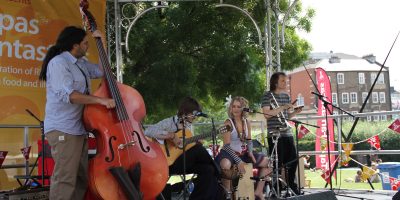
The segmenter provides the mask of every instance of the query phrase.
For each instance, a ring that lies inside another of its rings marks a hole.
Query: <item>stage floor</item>
[[[392,200],[392,197],[395,195],[396,191],[382,190],[356,190],[340,189],[342,190],[335,189],[334,192],[338,200],[355,200],[359,199],[368,200]],[[329,190],[325,189],[315,189],[311,188],[313,189],[303,189],[305,197],[306,196],[312,194],[318,193],[322,193]],[[172,200],[174,200],[183,199],[181,195],[177,195],[176,193],[172,196]],[[278,198],[276,198],[266,198],[266,200],[274,200]],[[293,197],[289,199],[297,199]]]
[[[339,200],[352,200],[356,199],[373,200],[392,200],[392,198],[396,193],[396,191],[384,190],[351,190],[345,189],[337,190],[339,189],[334,189],[334,193],[336,194],[336,198]],[[305,195],[313,193],[318,193],[320,192],[327,191],[327,189],[304,189]]]

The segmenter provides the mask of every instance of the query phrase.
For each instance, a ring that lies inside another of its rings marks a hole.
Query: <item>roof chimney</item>
[[[374,64],[376,61],[376,56],[373,55],[373,54],[369,54],[362,57],[362,58],[368,61],[369,63]]]
[[[332,55],[329,59],[329,63],[340,63],[340,58],[338,56],[334,56]]]

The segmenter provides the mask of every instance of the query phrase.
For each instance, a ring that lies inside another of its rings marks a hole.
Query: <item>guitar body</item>
[[[171,166],[182,153],[183,155],[183,147],[174,146],[176,145],[172,141],[168,140],[164,140],[164,144],[162,144],[158,143],[167,160],[168,166]],[[212,133],[207,133],[194,136],[190,130],[186,129],[185,132],[185,140],[186,146],[185,151],[186,151],[193,147],[198,140],[203,139],[209,137],[213,135]],[[219,128],[215,134],[224,133],[232,130],[230,126],[223,126]],[[176,137],[183,138],[183,130],[178,130],[180,131],[176,132]]]
[[[169,140],[166,140],[165,139],[164,144],[159,144],[163,152],[167,159],[168,166],[171,166],[180,155],[183,154],[183,149],[184,148],[175,146],[173,142]],[[185,138],[187,139],[192,137],[193,135],[191,131],[189,130],[185,130]],[[195,143],[189,143],[191,144],[187,144],[185,150],[186,151],[195,146]],[[176,137],[183,138],[183,130],[181,130],[176,133]]]

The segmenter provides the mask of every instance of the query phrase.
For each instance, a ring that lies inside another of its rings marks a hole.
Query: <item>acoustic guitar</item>
[[[183,152],[183,145],[177,146],[171,141],[169,140],[164,140],[164,144],[159,144],[163,152],[167,159],[168,166],[172,165],[175,161]],[[186,143],[185,151],[186,151],[193,147],[197,141],[212,136],[212,132],[202,134],[193,136],[192,132],[186,128],[185,133],[185,145]],[[221,134],[226,132],[231,131],[231,127],[226,125],[221,127],[217,130],[216,134]],[[182,138],[183,136],[183,130],[181,130],[176,133],[176,137]]]

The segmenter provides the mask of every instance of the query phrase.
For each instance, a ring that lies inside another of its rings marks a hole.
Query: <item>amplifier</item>
[[[24,190],[12,191],[4,192],[0,193],[0,200],[48,200],[49,198],[49,187],[42,187],[44,188],[39,188]]]

